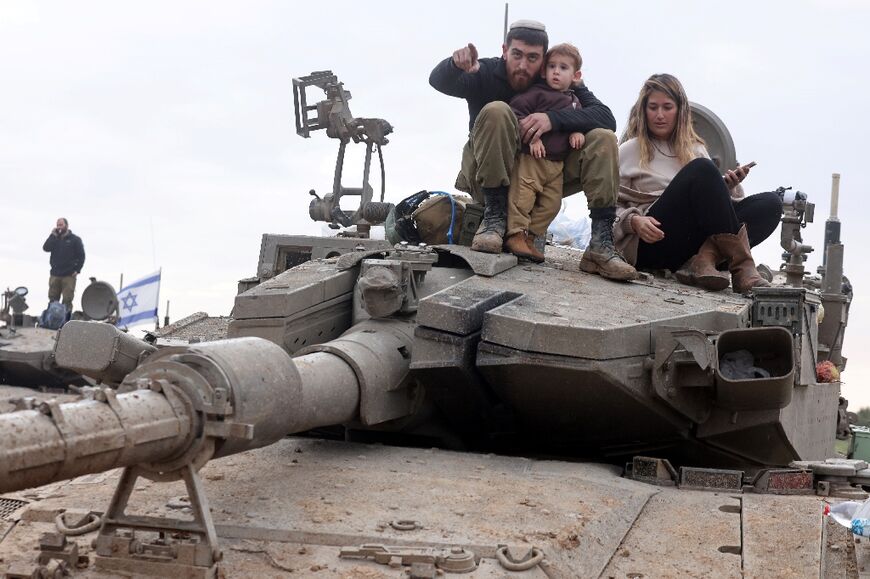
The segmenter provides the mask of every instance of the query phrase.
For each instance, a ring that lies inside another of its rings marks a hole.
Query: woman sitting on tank
[[[716,268],[720,263],[727,263],[734,292],[740,293],[769,284],[757,271],[750,249],[771,235],[778,225],[781,212],[781,201],[775,193],[763,193],[746,197],[740,184],[748,174],[750,167],[738,167],[723,174],[711,160],[704,143],[694,130],[687,96],[679,80],[670,74],[655,74],[645,82],[630,113],[627,127],[620,140],[619,155],[620,184],[614,238],[617,247],[638,269],[674,271],[681,282],[713,290],[722,290],[729,285],[729,274]]]

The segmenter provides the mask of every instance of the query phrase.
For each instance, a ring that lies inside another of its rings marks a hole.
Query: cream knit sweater
[[[635,264],[637,257],[638,237],[631,226],[631,215],[645,215],[683,166],[673,153],[668,143],[654,139],[654,157],[646,167],[640,167],[640,147],[637,139],[631,139],[619,146],[619,168],[620,182],[616,212],[617,216],[613,232],[616,247],[630,263]],[[743,198],[743,188],[738,185],[731,189],[732,200],[737,201]],[[706,148],[698,143],[694,150],[696,157],[710,158]]]

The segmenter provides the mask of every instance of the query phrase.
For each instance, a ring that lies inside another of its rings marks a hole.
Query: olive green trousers
[[[478,203],[483,203],[482,188],[491,188],[510,185],[511,176],[520,147],[519,127],[516,117],[506,102],[496,101],[484,106],[475,122],[467,142],[463,149],[461,169],[455,185],[456,189],[469,193]],[[589,208],[615,207],[618,189],[618,149],[615,133],[606,129],[595,129],[585,134],[586,142],[580,150],[571,150],[564,162],[563,177],[563,196],[568,196],[581,191],[585,192]]]
[[[72,305],[76,284],[76,277],[72,276],[58,276],[50,275],[48,296],[50,301],[60,301],[62,296],[62,302],[66,307],[68,312],[72,312]]]

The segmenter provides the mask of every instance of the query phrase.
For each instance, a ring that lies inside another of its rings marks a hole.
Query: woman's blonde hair
[[[642,166],[648,165],[654,157],[654,147],[652,143],[646,116],[646,107],[650,94],[655,91],[660,91],[673,100],[677,108],[676,124],[668,142],[682,166],[696,158],[695,145],[699,144],[704,145],[704,141],[698,136],[693,127],[688,98],[682,85],[677,78],[669,74],[654,74],[646,81],[641,89],[637,100],[630,110],[628,124],[620,139],[620,143],[636,137],[640,147],[640,162]]]

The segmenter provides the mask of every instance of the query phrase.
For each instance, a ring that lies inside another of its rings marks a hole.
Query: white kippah
[[[522,19],[514,22],[510,25],[509,30],[513,30],[518,28],[522,28],[546,32],[545,25],[539,21],[527,19]]]

